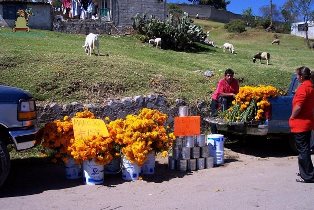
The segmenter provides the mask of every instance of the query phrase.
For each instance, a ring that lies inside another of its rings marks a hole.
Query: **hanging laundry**
[[[72,6],[71,11],[72,15],[75,19],[75,17],[80,17],[81,13],[81,4],[79,0],[72,0]]]
[[[87,9],[87,13],[89,20],[92,16],[94,10],[95,12],[95,5],[93,1],[91,0],[89,0]]]

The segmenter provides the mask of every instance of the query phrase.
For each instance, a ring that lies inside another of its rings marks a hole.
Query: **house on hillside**
[[[220,9],[216,9],[215,7],[207,5],[203,5],[185,4],[178,4],[176,5],[182,9],[182,11],[186,12],[192,17],[196,17],[196,16],[201,19],[208,19],[224,23],[227,23],[235,19],[242,19],[242,15],[237,14],[224,10]]]
[[[62,4],[67,6],[63,6],[63,17],[66,19],[79,19],[83,20],[94,19],[98,19],[101,21],[113,22],[115,26],[132,25],[132,18],[138,13],[142,14],[146,14],[149,16],[154,16],[159,19],[165,19],[166,15],[166,0],[79,0],[80,3],[77,3],[78,0],[55,0],[59,2],[59,6],[58,10],[60,10]]]
[[[145,14],[148,16],[153,16],[158,19],[163,20],[167,17],[167,7],[166,0],[93,0],[93,4],[98,6],[97,9],[92,9],[91,13],[86,15],[85,12],[80,11],[81,15],[63,20],[63,18],[55,18],[53,25],[54,29],[53,30],[67,33],[86,34],[90,33],[107,34],[125,34],[130,33],[132,26],[133,22],[132,18],[137,14]],[[92,6],[95,8],[96,6]]]
[[[291,34],[296,36],[303,37],[305,38],[306,34],[306,26],[305,22],[300,22],[296,23],[293,23],[291,27]],[[308,38],[310,39],[314,39],[314,21],[309,21],[308,24]]]
[[[28,26],[32,29],[40,29],[51,30],[52,28],[53,15],[52,14],[52,7],[48,0],[0,0],[0,26],[11,27],[12,29],[15,25],[15,22],[18,16],[17,11],[20,9],[31,9],[32,13],[28,21]]]

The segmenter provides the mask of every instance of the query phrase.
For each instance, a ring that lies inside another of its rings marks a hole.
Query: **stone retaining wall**
[[[110,100],[105,104],[83,104],[75,102],[68,104],[63,104],[63,105],[55,103],[38,104],[38,119],[40,124],[50,122],[57,119],[62,119],[65,115],[73,117],[76,112],[82,111],[86,108],[95,114],[98,118],[103,119],[108,116],[112,120],[119,118],[125,118],[126,115],[131,114],[137,114],[140,109],[145,108],[157,109],[168,115],[168,119],[167,124],[173,126],[174,119],[178,114],[179,106],[186,105],[185,100],[177,99],[174,105],[170,105],[164,97],[160,95],[150,95],[148,96],[137,96],[132,98],[128,97],[122,99]],[[209,115],[209,105],[206,101],[201,101],[194,106],[190,106],[190,115],[198,115],[203,118]],[[206,122],[202,120],[202,130],[205,131],[208,126]]]

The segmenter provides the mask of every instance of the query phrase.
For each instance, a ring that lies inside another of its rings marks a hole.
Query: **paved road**
[[[134,182],[124,182],[119,175],[105,177],[105,184],[101,186],[84,186],[80,180],[73,181],[65,179],[63,166],[53,165],[45,161],[23,160],[13,162],[12,172],[8,181],[0,193],[0,209],[8,209],[12,210],[19,209],[27,210],[58,209],[87,209],[98,210],[103,209],[107,210],[112,209],[220,209],[277,209],[295,209],[299,210],[314,209],[314,184],[295,183],[297,168],[297,157],[290,154],[279,145],[265,144],[252,146],[231,146],[225,149],[225,158],[226,163],[222,166],[190,173],[183,173],[167,170],[166,159],[158,159],[156,174]]]

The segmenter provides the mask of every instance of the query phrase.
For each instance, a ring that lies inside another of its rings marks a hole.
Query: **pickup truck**
[[[9,173],[10,169],[10,156],[7,147],[10,144],[14,144],[17,151],[28,149],[35,145],[35,136],[38,131],[37,124],[37,119],[36,106],[35,101],[31,94],[25,91],[18,88],[0,85],[0,186],[4,183]]]
[[[287,137],[289,145],[296,154],[297,151],[295,147],[294,139],[291,134],[289,125],[288,121],[291,114],[292,106],[292,101],[295,91],[299,84],[295,74],[292,74],[291,81],[288,89],[286,95],[272,98],[268,99],[271,105],[270,113],[268,113],[268,118],[266,121],[253,123],[249,122],[225,122],[221,119],[217,118],[209,118],[207,121],[210,123],[216,124],[218,132],[224,134],[228,137],[232,137],[234,134],[246,136],[264,136],[270,138]],[[312,139],[311,144],[313,149],[314,143],[314,134],[312,131]]]

